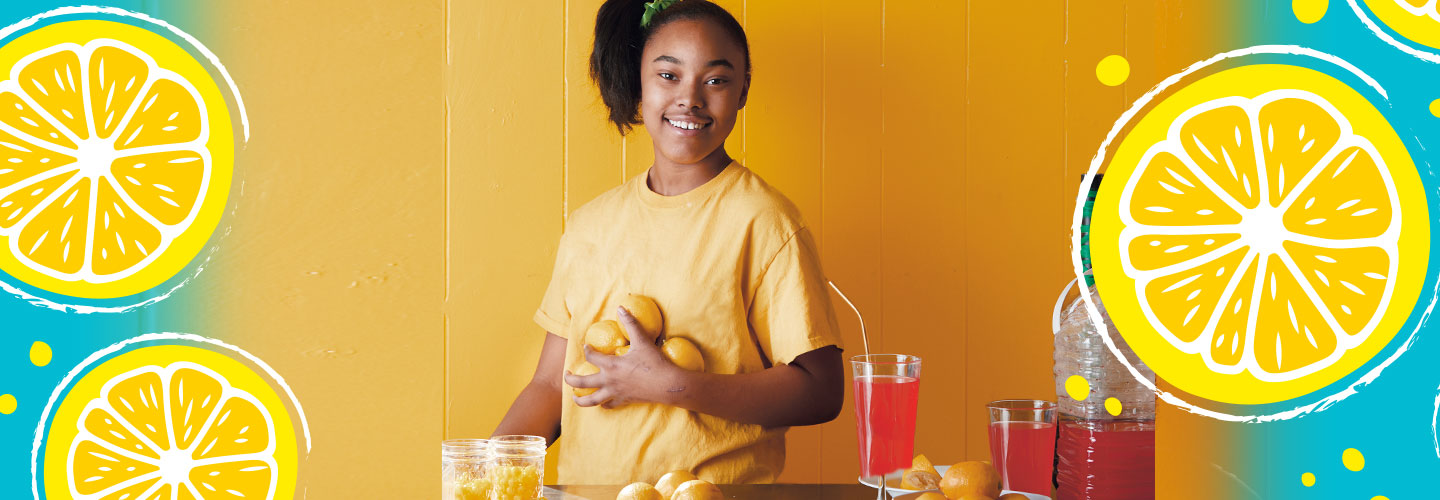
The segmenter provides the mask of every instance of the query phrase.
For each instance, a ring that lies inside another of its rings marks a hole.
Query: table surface
[[[767,485],[719,485],[726,499],[767,500],[871,500],[876,498],[876,490],[859,484],[771,484]],[[577,500],[581,498],[591,500],[613,500],[624,486],[558,485],[546,488],[563,493],[552,498],[556,500]]]

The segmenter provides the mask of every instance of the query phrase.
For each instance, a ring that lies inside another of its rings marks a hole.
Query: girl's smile
[[[713,123],[713,120],[695,115],[667,115],[664,118],[670,129],[675,133],[682,136],[689,137],[697,136],[703,132],[708,131],[708,127]]]

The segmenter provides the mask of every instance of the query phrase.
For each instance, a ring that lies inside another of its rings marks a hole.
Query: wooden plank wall
[[[988,457],[983,403],[998,398],[1053,398],[1049,322],[1054,296],[1069,278],[1068,231],[1075,191],[1101,138],[1128,103],[1162,78],[1207,54],[1184,37],[1206,35],[1184,30],[1186,5],[1157,6],[1146,2],[971,2],[823,1],[755,2],[721,1],[747,27],[755,66],[751,100],[729,142],[731,153],[784,192],[800,207],[819,239],[826,271],[866,313],[874,349],[925,355],[917,447],[940,463]],[[597,0],[562,2],[451,2],[449,9],[449,238],[447,436],[483,435],[493,427],[532,369],[542,333],[529,320],[547,280],[553,252],[569,211],[648,167],[652,153],[644,130],[622,139],[609,127],[586,70]],[[828,425],[791,430],[785,482],[848,482],[856,471],[853,410]],[[1121,87],[1103,87],[1094,76],[1094,63],[1109,53],[1127,55],[1134,66],[1132,79]],[[857,321],[842,309],[843,330],[852,354],[861,348]]]
[[[320,2],[306,7],[271,0],[268,6],[234,8],[225,25],[250,46],[229,48],[224,56],[242,83],[255,125],[242,210],[234,227],[236,248],[285,248],[288,252],[226,251],[215,265],[256,286],[215,293],[240,313],[217,322],[218,336],[273,332],[249,344],[285,374],[305,400],[317,438],[304,483],[313,491],[399,498],[433,495],[439,439],[488,435],[533,370],[544,333],[529,321],[545,287],[568,213],[648,166],[652,152],[643,128],[622,140],[608,124],[585,70],[598,0],[496,1],[429,0],[396,10],[390,2]],[[827,273],[865,312],[873,349],[925,356],[917,448],[939,463],[988,458],[983,403],[997,398],[1053,398],[1049,322],[1054,296],[1068,280],[1068,227],[1080,178],[1105,133],[1127,104],[1165,76],[1220,50],[1201,28],[1217,25],[1204,2],[1056,1],[723,1],[750,33],[755,69],[751,100],[728,144],[730,152],[796,201],[816,233]],[[853,411],[848,405],[839,420],[791,432],[785,482],[850,482],[857,475]],[[1133,76],[1121,87],[1104,87],[1094,77],[1094,64],[1110,53],[1128,57]],[[849,353],[861,351],[858,323],[837,301]],[[1161,482],[1182,481],[1187,459],[1162,458]],[[1189,444],[1161,426],[1161,446]],[[300,45],[332,55],[319,59]]]

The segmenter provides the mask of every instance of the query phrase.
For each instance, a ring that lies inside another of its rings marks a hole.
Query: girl
[[[723,145],[747,99],[750,82],[749,46],[742,27],[727,11],[706,0],[607,0],[597,15],[590,74],[620,134],[642,123],[651,134],[655,163],[646,171],[574,211],[560,243],[552,279],[534,320],[548,332],[534,377],[517,398],[495,433],[560,437],[558,482],[569,484],[624,484],[635,481],[653,482],[670,470],[687,470],[713,483],[774,482],[784,465],[784,433],[789,426],[819,424],[835,419],[843,404],[845,379],[835,317],[812,235],[790,201],[728,155]],[[690,339],[704,357],[705,372],[684,370],[669,361],[629,312],[615,305],[630,292],[652,297],[664,313],[664,336]],[[619,319],[633,346],[625,355],[611,356],[592,351],[582,339],[589,325],[607,318]],[[598,375],[578,376],[569,372],[586,360],[600,368]],[[591,395],[576,398],[565,386],[598,389]]]

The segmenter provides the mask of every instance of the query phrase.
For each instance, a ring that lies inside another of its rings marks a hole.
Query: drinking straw
[[[859,310],[833,282],[826,280],[829,285],[844,301],[852,310],[856,314],[859,319],[862,336],[862,342],[865,353],[867,356],[871,353],[868,347],[868,337],[866,334],[865,324],[863,318]]]

